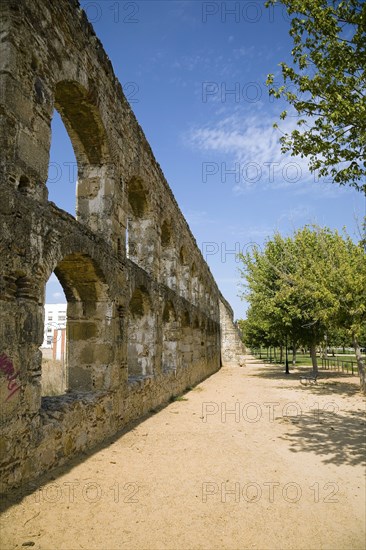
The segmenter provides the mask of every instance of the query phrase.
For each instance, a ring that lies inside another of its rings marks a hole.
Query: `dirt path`
[[[362,446],[365,440],[364,400],[359,393],[356,378],[328,374],[315,386],[301,387],[297,373],[286,377],[278,367],[262,366],[249,357],[245,368],[224,368],[183,397],[188,400],[176,401],[137,425],[133,429],[66,468],[57,470],[37,484],[28,495],[5,503],[1,524],[1,549],[21,548],[24,543],[34,543],[33,548],[47,550],[182,549],[186,550],[201,549],[297,549],[361,550],[365,548],[365,515],[364,450]]]

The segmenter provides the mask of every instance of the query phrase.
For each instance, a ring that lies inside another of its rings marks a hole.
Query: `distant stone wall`
[[[1,137],[0,190],[0,397],[1,410],[0,465],[3,490],[34,478],[102,440],[135,419],[218,370],[227,344],[231,347],[228,306],[219,309],[221,297],[217,286],[143,133],[126,100],[109,60],[86,17],[75,0],[2,0],[0,7],[3,27],[0,66]],[[67,298],[67,392],[60,396],[41,397],[42,365],[41,347],[44,333],[45,285],[53,272],[59,280]],[[51,121],[55,108],[60,113],[73,145],[78,165],[76,219],[48,201],[47,180],[51,134]]]
[[[244,356],[246,349],[240,337],[239,329],[233,324],[233,312],[231,307],[225,299],[221,295],[220,306],[221,342],[221,360],[223,365],[227,366],[231,365],[238,366],[236,365],[245,366],[245,361]]]

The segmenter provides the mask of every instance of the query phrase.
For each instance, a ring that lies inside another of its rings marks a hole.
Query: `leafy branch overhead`
[[[269,87],[269,94],[277,98],[284,98],[297,114],[297,128],[281,137],[282,151],[308,158],[310,172],[317,171],[321,177],[331,177],[334,182],[343,185],[347,184],[366,194],[366,79],[365,75],[366,63],[366,3],[362,0],[280,0],[291,18],[290,31],[294,45],[291,53],[293,64],[280,63],[283,81],[281,86],[276,85],[274,74],[269,74],[266,82]],[[278,0],[269,0],[265,6],[277,4]],[[289,113],[285,109],[279,118],[285,119]]]

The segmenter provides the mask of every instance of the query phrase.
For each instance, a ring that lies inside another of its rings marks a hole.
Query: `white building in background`
[[[41,348],[54,348],[55,343],[62,340],[61,335],[63,333],[65,333],[67,317],[66,315],[67,309],[67,303],[63,303],[59,304],[45,304],[44,340]]]

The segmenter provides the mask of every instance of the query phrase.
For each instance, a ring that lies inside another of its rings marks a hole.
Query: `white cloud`
[[[243,46],[239,48],[233,50],[233,52],[235,59],[245,58],[246,60],[255,58],[257,59],[258,57],[262,52],[256,48],[252,45],[249,47],[245,47]]]
[[[307,181],[313,178],[309,172],[306,159],[295,157],[282,153],[279,139],[283,134],[291,131],[295,125],[295,120],[290,118],[282,123],[280,130],[273,129],[273,119],[256,114],[248,117],[238,112],[230,116],[223,118],[214,124],[209,124],[204,127],[192,129],[186,137],[186,141],[190,146],[205,152],[216,153],[220,170],[235,170],[236,176],[229,181],[235,181],[233,188],[234,194],[240,194],[257,185],[266,186],[273,188],[286,188],[300,182]]]
[[[232,115],[226,117],[224,113],[216,113],[216,122],[210,123],[203,127],[192,128],[184,137],[186,145],[210,154],[209,160],[211,165],[216,163],[217,167],[212,176],[209,172],[207,181],[214,181],[213,176],[220,178],[222,183],[232,184],[232,192],[237,196],[245,194],[252,190],[263,189],[290,190],[297,195],[312,195],[317,197],[330,199],[339,197],[340,193],[347,194],[347,188],[334,184],[331,180],[319,179],[316,174],[312,174],[308,168],[308,159],[282,153],[279,139],[282,135],[290,133],[296,126],[297,117],[291,115],[279,124],[279,129],[273,128],[273,122],[277,117],[258,113],[247,115],[248,111],[241,111],[239,107]],[[212,152],[217,157],[212,159]]]

